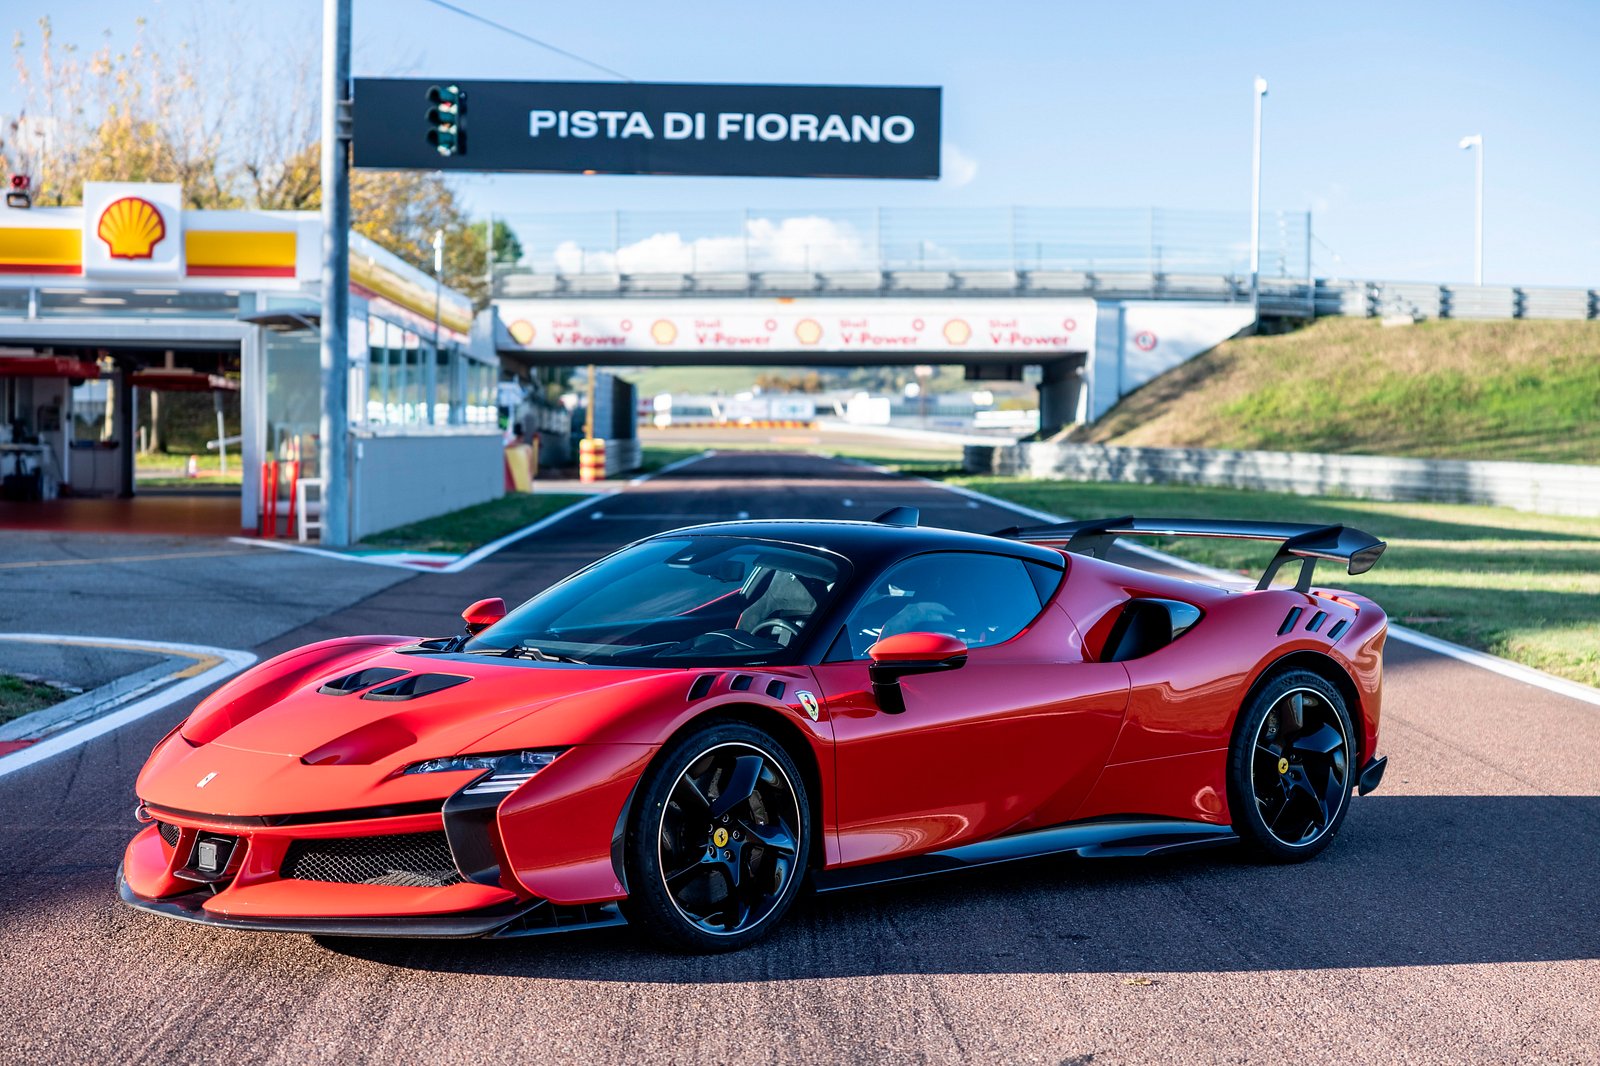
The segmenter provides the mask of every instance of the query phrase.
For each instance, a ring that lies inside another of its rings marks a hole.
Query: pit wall
[[[356,542],[365,536],[495,499],[505,492],[505,471],[501,431],[462,432],[460,427],[450,427],[456,432],[389,436],[373,434],[354,434],[351,446],[351,541]]]
[[[1010,445],[967,445],[964,450],[964,468],[970,473],[1070,481],[1190,485],[1394,501],[1448,502],[1502,506],[1527,512],[1600,518],[1600,467],[1539,463],[1450,460],[1291,452],[1139,447],[1041,442]]]

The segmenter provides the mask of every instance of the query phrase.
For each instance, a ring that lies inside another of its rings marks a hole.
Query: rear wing
[[[1292,560],[1300,560],[1301,568],[1295,588],[1303,593],[1309,589],[1316,560],[1327,559],[1345,563],[1348,574],[1357,575],[1372,569],[1387,545],[1364,531],[1340,525],[1319,525],[1295,523],[1166,518],[1123,517],[1071,522],[999,531],[996,536],[1059,547],[1067,551],[1103,559],[1118,535],[1220,538],[1277,541],[1283,542],[1257,584],[1258,589],[1268,588],[1282,566]]]

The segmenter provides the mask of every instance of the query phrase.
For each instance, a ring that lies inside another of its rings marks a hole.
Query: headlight
[[[551,763],[559,755],[560,751],[521,751],[508,753],[451,756],[427,760],[409,765],[402,773],[412,774],[470,770],[491,771],[463,791],[464,796],[511,792],[518,788]]]

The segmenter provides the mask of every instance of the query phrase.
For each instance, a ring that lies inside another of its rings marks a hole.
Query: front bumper
[[[505,903],[453,914],[405,915],[375,917],[353,916],[328,917],[239,915],[207,908],[219,895],[207,888],[159,898],[140,895],[129,885],[122,863],[117,870],[118,895],[125,904],[164,917],[211,926],[248,930],[332,936],[361,936],[421,938],[511,938],[613,926],[626,924],[616,904],[564,906],[540,900]]]

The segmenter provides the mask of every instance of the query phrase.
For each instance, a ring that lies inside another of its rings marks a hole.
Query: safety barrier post
[[[606,441],[602,438],[583,438],[579,445],[579,464],[580,482],[592,482],[603,480],[606,475]]]

